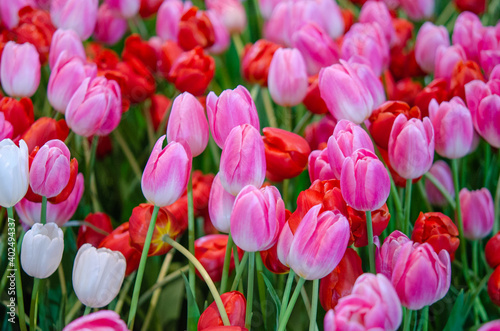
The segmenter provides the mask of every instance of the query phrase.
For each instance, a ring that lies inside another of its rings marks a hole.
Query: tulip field
[[[11,331],[139,331],[286,331],[500,331],[500,0],[0,0],[0,330]]]

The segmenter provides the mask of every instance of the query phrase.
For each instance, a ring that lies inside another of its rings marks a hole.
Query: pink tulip
[[[434,130],[431,121],[426,117],[423,121],[413,118],[408,120],[404,114],[400,114],[394,122],[389,139],[388,151],[390,163],[397,174],[406,179],[414,179],[419,177],[426,173],[432,165],[434,156]]]
[[[281,0],[258,0],[260,11],[262,15],[265,20],[268,20],[271,16],[275,7],[280,3],[281,3]]]
[[[70,178],[70,152],[67,146],[62,141],[55,139],[47,142],[38,151],[33,160],[30,167],[30,185],[34,193],[44,196],[48,198],[54,197],[61,193],[68,183]]]
[[[308,162],[308,167],[309,177],[312,184],[316,180],[327,180],[336,178],[329,161],[328,153],[327,148],[323,150],[316,150],[312,151],[309,155]]]
[[[81,40],[85,40],[89,38],[94,30],[96,23],[98,8],[98,0],[88,0],[84,1],[78,0],[70,0],[62,1],[52,1],[50,11],[52,21],[56,27],[64,29],[70,29],[75,31],[80,36]]]
[[[320,279],[326,276],[336,268],[344,254],[350,237],[349,222],[339,211],[325,211],[320,214],[321,204],[311,208],[303,218],[296,230],[291,241],[287,240],[287,236],[283,234],[283,242],[281,237],[277,247],[290,245],[289,252],[285,260],[279,260],[284,264],[289,266],[300,276],[308,280]]]
[[[10,40],[5,46],[1,57],[0,68],[0,78],[3,89],[9,96],[18,98],[25,97],[31,97],[36,91],[40,82],[40,66],[39,55],[35,47],[31,43],[17,44]]]
[[[376,268],[377,272],[386,275],[390,280],[397,259],[401,252],[402,247],[403,247],[408,243],[412,243],[410,239],[406,235],[401,232],[396,230],[389,235],[384,241],[384,244],[380,248],[377,253],[376,262]]]
[[[63,114],[64,114],[71,98],[86,78],[95,78],[97,74],[97,68],[95,64],[91,63],[87,63],[78,56],[67,57],[66,51],[63,51],[54,66],[50,76],[47,91],[47,98],[54,109]]]
[[[97,14],[97,19],[94,32],[94,37],[95,39],[108,45],[113,45],[122,39],[128,28],[127,20],[119,16],[118,13],[110,9],[108,5],[105,3],[99,7]]]
[[[13,127],[11,123],[5,119],[5,116],[3,112],[0,112],[0,141],[4,140],[5,139],[11,139],[13,134]]]
[[[227,29],[231,33],[241,33],[245,29],[247,24],[246,13],[241,1],[237,0],[206,0],[205,3],[208,10],[212,10],[221,18],[223,23]]]
[[[206,104],[208,119],[211,132],[214,139],[218,146],[222,148],[230,132],[234,127],[245,124],[250,124],[258,130],[260,130],[259,120],[257,110],[254,102],[250,94],[246,88],[240,85],[233,90],[224,90],[218,98],[213,92],[208,93]]]
[[[101,330],[128,331],[127,325],[120,317],[116,312],[108,310],[102,310],[97,312],[78,318],[73,321],[64,328],[63,331],[69,331],[92,330]]]
[[[341,49],[341,58],[347,60],[356,55],[357,55],[365,59],[376,76],[380,76],[384,70],[388,69],[389,63],[389,45],[384,34],[384,32],[379,24],[375,23],[355,23],[344,36]]]
[[[208,204],[208,208],[210,219],[213,225],[218,231],[226,233],[230,233],[230,221],[231,213],[233,209],[234,202],[236,198],[231,194],[225,191],[221,183],[219,174],[217,174],[213,180],[210,192]]]
[[[30,6],[35,7],[35,2],[32,0],[15,0],[11,1],[0,1],[0,17],[2,22],[8,29],[12,29],[18,25],[19,20],[19,16],[18,14],[19,10],[26,6]]]
[[[64,201],[58,204],[53,204],[47,201],[47,222],[54,222],[60,227],[70,220],[76,211],[84,191],[84,177],[80,172],[77,176],[74,188],[67,200]],[[32,202],[24,198],[19,203],[15,205],[16,212],[19,216],[24,228],[29,228],[36,223],[40,223],[41,211],[41,203]]]
[[[390,182],[389,175],[384,165],[373,152],[364,148],[359,148],[350,156],[346,157],[343,163],[340,180],[342,195],[344,199],[352,208],[362,211],[373,211],[378,209],[384,205],[390,193]]]
[[[392,18],[388,9],[384,2],[374,1],[370,0],[370,1],[365,2],[361,9],[359,16],[359,23],[378,23],[384,35],[389,46],[393,43],[393,40],[395,36],[395,32],[394,27],[392,23]]]
[[[449,102],[445,101],[440,104],[433,98],[429,104],[429,112],[431,121],[434,129],[435,139],[435,149],[438,154],[449,159],[455,159],[460,158],[468,154],[472,143],[474,130],[471,115],[465,104],[460,97],[454,97]]]
[[[346,119],[357,124],[361,123],[369,117],[374,109],[380,105],[385,99],[384,89],[380,81],[369,67],[363,64],[349,63],[341,60],[339,64],[335,64],[329,67],[322,69],[319,75],[319,86],[321,97],[325,102],[332,116],[337,120]]]
[[[167,129],[167,141],[171,142],[176,141],[180,142],[185,141],[191,150],[193,157],[200,155],[205,149],[208,143],[209,135],[208,125],[204,109],[200,102],[193,95],[188,92],[185,92],[175,98],[170,113]]]
[[[437,49],[435,56],[434,71],[434,78],[442,78],[446,80],[449,84],[452,76],[453,70],[456,64],[461,61],[465,62],[467,59],[465,52],[461,45],[454,45],[450,46],[440,45]]]
[[[109,7],[110,9],[118,12],[122,17],[128,19],[138,14],[141,3],[141,0],[105,0],[105,2]]]
[[[343,164],[345,159],[353,154],[357,149],[362,148],[367,149],[373,153],[375,153],[372,141],[366,131],[359,126],[347,120],[340,120],[335,127],[333,134],[328,140],[328,159],[336,179],[340,179]]]
[[[396,292],[391,283],[384,275],[364,274],[357,278],[352,290],[351,294],[339,299],[338,303],[334,310],[329,310],[326,315],[324,321],[324,331],[347,330],[377,330],[394,331],[398,329],[402,321],[402,310],[401,303]]]
[[[156,31],[157,35],[165,41],[170,40],[177,41],[178,36],[179,26],[180,19],[184,10],[184,5],[182,1],[178,0],[170,0],[168,1],[164,1],[160,7],[157,14],[156,27]]]
[[[161,148],[166,137],[162,136],[157,141],[152,151],[144,170],[141,182],[141,187],[144,195],[148,201],[156,206],[161,207],[168,206],[178,200],[186,190],[191,171],[192,163],[192,156],[190,150],[181,143],[173,141],[168,144],[165,148]]]
[[[471,113],[474,126],[479,135],[485,139],[489,144],[496,148],[500,148],[500,79],[493,79],[490,76],[490,81],[487,83],[477,80],[470,82],[465,85],[465,92],[467,104]]]
[[[450,47],[449,35],[448,32],[444,26],[437,26],[430,22],[425,22],[418,32],[415,44],[415,58],[418,64],[425,72],[430,73],[434,71],[435,66],[437,49],[441,46]]]
[[[493,70],[496,66],[500,64],[500,50],[484,50],[480,52],[480,63],[481,67],[485,73],[485,77],[489,78]]]
[[[211,10],[207,10],[206,13],[213,27],[215,36],[215,41],[213,45],[207,49],[210,53],[215,54],[222,54],[228,49],[231,42],[231,37],[226,27],[223,23],[220,17],[215,12]]]
[[[269,67],[268,82],[269,91],[272,98],[277,104],[284,106],[295,106],[302,102],[307,93],[308,83],[308,79],[305,62],[299,50],[295,49],[289,49],[279,48],[274,54]]]
[[[230,220],[231,227],[231,231],[235,244],[242,249],[249,252],[254,252],[266,250],[272,247],[277,242],[280,231],[285,222],[285,205],[278,190],[275,186],[270,186],[259,189],[252,185],[246,185],[240,192],[235,200]]]
[[[477,331],[496,331],[500,330],[500,320],[495,320],[482,325]]]
[[[407,13],[408,17],[412,20],[418,20],[427,19],[431,17],[434,13],[435,1],[433,0],[400,0],[400,4],[403,10]]]
[[[120,121],[122,112],[121,97],[121,92],[117,82],[113,80],[108,80],[103,77],[97,77],[95,78],[85,78],[82,83],[75,92],[69,101],[65,114],[67,124],[74,132],[82,136],[88,137],[94,135],[107,135],[117,127]]]
[[[435,162],[431,168],[430,167],[429,173],[435,177],[439,183],[441,183],[448,193],[452,198],[455,196],[453,179],[451,170],[448,164],[444,160],[440,160]],[[437,188],[437,187],[428,180],[425,180],[425,186],[426,194],[428,199],[431,204],[439,206],[445,206],[449,203],[446,199]]]
[[[458,44],[462,46],[467,56],[467,59],[479,62],[481,51],[496,48],[496,39],[494,35],[494,31],[490,30],[484,28],[478,16],[471,12],[466,11],[459,14],[456,20],[452,36],[452,40],[453,44]]]
[[[464,235],[467,239],[473,240],[482,239],[489,235],[493,227],[495,216],[494,203],[491,194],[487,188],[483,188],[479,190],[473,191],[464,188],[459,192],[460,204],[463,219]]]
[[[49,58],[49,66],[51,70],[53,70],[57,60],[61,53],[65,51],[68,58],[75,56],[79,58],[83,61],[87,60],[84,48],[82,43],[79,37],[74,30],[70,30],[58,29],[53,35],[50,47]]]
[[[266,168],[264,143],[257,129],[247,123],[233,128],[230,133],[225,142],[221,156],[220,165],[220,180],[222,185],[226,191],[235,196],[247,185],[251,185],[260,188],[264,181],[265,177]]]

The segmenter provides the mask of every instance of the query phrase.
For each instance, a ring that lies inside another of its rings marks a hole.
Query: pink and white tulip
[[[81,40],[85,40],[89,38],[94,30],[96,23],[98,8],[98,0],[88,0],[84,1],[78,0],[68,0],[64,1],[52,1],[50,9],[50,13],[52,21],[56,27],[64,29],[70,29],[75,31],[79,35]]]
[[[127,20],[122,17],[116,12],[110,9],[108,5],[105,3],[99,7],[97,14],[97,19],[95,27],[93,36],[95,39],[108,45],[113,45],[122,39],[128,28]]]
[[[467,59],[465,52],[461,45],[457,45],[447,46],[442,45],[437,48],[435,56],[434,71],[434,78],[442,78],[446,80],[449,84],[452,76],[453,70],[456,64],[461,61],[465,62]]]
[[[461,45],[466,53],[468,60],[472,60],[479,63],[480,53],[483,49],[490,49],[492,48],[490,44],[495,41],[489,39],[489,35],[487,40],[484,39],[485,35],[485,29],[482,24],[481,21],[477,15],[471,12],[466,11],[459,14],[455,22],[452,37],[452,41],[454,45]]]
[[[217,16],[221,18],[223,23],[227,29],[231,33],[241,33],[246,28],[247,22],[246,16],[246,12],[240,0],[206,0],[205,2],[207,9],[215,12]]]
[[[0,17],[3,24],[9,29],[11,29],[17,26],[19,21],[19,16],[18,14],[19,10],[26,6],[30,6],[35,7],[35,2],[32,0],[15,0],[11,1],[0,1]]]
[[[329,161],[328,151],[326,147],[324,150],[316,150],[312,151],[309,155],[308,162],[308,167],[309,177],[312,184],[316,180],[327,180],[336,178]]]
[[[105,0],[105,2],[109,7],[110,9],[119,12],[122,17],[128,19],[138,14],[141,3],[141,0]]]
[[[70,58],[74,56],[80,58],[82,61],[86,61],[86,56],[84,48],[82,42],[79,37],[75,31],[71,30],[58,29],[53,35],[50,47],[49,56],[49,66],[51,70],[53,70],[59,57],[63,51],[66,52],[66,56]]]
[[[165,41],[171,40],[176,41],[178,40],[179,23],[184,10],[184,5],[182,1],[178,0],[170,0],[168,1],[164,1],[160,7],[157,14],[156,27],[156,34]]]
[[[361,9],[359,16],[359,23],[378,23],[386,39],[388,45],[391,45],[395,36],[395,31],[394,27],[392,23],[392,18],[386,4],[380,1],[373,1],[371,0],[364,3]]]
[[[226,233],[230,233],[230,221],[234,203],[235,199],[235,196],[227,192],[223,187],[220,181],[220,176],[218,173],[213,180],[210,192],[208,204],[208,208],[210,219],[213,225],[218,231]]]
[[[408,17],[412,20],[421,20],[430,18],[434,14],[435,0],[400,0],[400,4],[403,10],[407,13]]]
[[[418,32],[415,44],[415,58],[418,64],[425,72],[430,73],[434,72],[437,51],[440,46],[444,46],[446,47],[450,46],[449,36],[448,32],[444,26],[437,26],[430,22],[425,22]]]
[[[231,42],[231,37],[229,32],[219,16],[215,12],[211,10],[207,10],[206,13],[211,23],[214,30],[215,37],[215,41],[213,45],[207,49],[209,53],[214,54],[221,54],[225,52],[228,48]]]
[[[474,191],[470,191],[466,188],[464,188],[459,192],[460,206],[462,212],[464,232],[464,236],[468,239],[473,240],[483,239],[491,233],[495,218],[495,213],[493,199],[488,189],[484,188]]]
[[[24,140],[19,140],[19,147],[14,144],[10,139],[5,139],[0,141],[0,158],[3,162],[0,162],[0,179],[2,183],[0,187],[0,206],[7,208],[13,207],[15,205],[26,195],[29,187],[29,159],[28,148]]]
[[[31,43],[17,44],[11,40],[4,46],[0,64],[0,78],[3,89],[9,96],[18,98],[25,97],[31,97],[36,91],[40,83],[41,67],[38,53],[35,47]]]

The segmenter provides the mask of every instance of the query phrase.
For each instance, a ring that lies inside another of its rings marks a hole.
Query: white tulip
[[[5,139],[0,142],[0,206],[8,208],[12,207],[20,201],[24,197],[28,190],[29,184],[29,161],[28,148],[24,140],[19,140],[19,148],[9,139]]]

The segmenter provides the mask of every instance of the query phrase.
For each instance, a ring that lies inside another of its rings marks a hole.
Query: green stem
[[[450,1],[441,13],[439,17],[437,19],[435,24],[438,25],[444,25],[451,17],[455,10],[454,5],[455,4],[451,1]]]
[[[41,225],[46,224],[46,218],[47,202],[47,198],[46,196],[42,196],[41,216],[40,221],[41,219]]]
[[[425,206],[428,212],[432,212],[433,210],[431,204],[429,203],[423,182],[423,181],[420,180],[417,184],[421,197],[425,204]]]
[[[247,262],[249,254],[248,252],[245,252],[243,257],[240,263],[239,267],[236,268],[236,274],[231,287],[231,291],[235,291],[238,286],[240,280],[244,270],[247,264],[246,262]]]
[[[311,313],[310,318],[309,331],[316,331],[316,319],[318,307],[319,289],[319,279],[314,279],[313,282],[312,298]]]
[[[295,275],[294,270],[290,269],[285,288],[283,295],[281,306],[281,310],[279,318],[280,321],[284,316],[289,300],[293,283],[293,282]]]
[[[423,309],[421,319],[423,323],[422,331],[428,331],[429,317],[429,306],[425,306]]]
[[[293,310],[296,301],[299,295],[300,295],[301,289],[304,284],[306,280],[304,278],[300,278],[297,284],[293,294],[284,314],[282,318],[280,318],[279,323],[279,327],[278,331],[284,331],[286,327],[286,325]]]
[[[258,95],[260,90],[260,86],[259,84],[255,84],[250,91],[251,98],[255,101]]]
[[[117,129],[113,131],[113,136],[120,147],[122,151],[130,165],[131,168],[134,173],[135,177],[140,181],[142,177],[142,171],[140,167],[137,162],[136,157],[132,152],[129,147],[118,128]]]
[[[117,303],[114,309],[116,313],[120,314],[123,307],[124,302],[127,295],[135,277],[136,272],[133,272],[132,274],[128,276],[125,282],[123,287],[120,292]]]
[[[452,163],[452,170],[454,183],[456,212],[459,231],[460,246],[461,252],[461,256],[463,267],[463,271],[465,279],[469,284],[469,279],[468,270],[469,270],[467,257],[466,252],[466,243],[464,235],[464,231],[462,215],[459,196],[459,191],[460,185],[459,187],[458,168],[458,160],[453,158]]]
[[[290,208],[289,195],[289,190],[290,178],[289,180],[288,178],[283,180],[282,188],[283,200],[286,208]]]
[[[224,260],[222,276],[220,288],[220,293],[225,293],[226,288],[227,284],[227,280],[229,275],[229,270],[231,259],[231,255],[233,244],[231,233],[228,233],[228,238]]]
[[[500,225],[500,174],[497,182],[495,198],[494,204],[495,208],[495,219],[493,229],[493,234],[495,234],[499,231]]]
[[[284,121],[284,129],[290,132],[292,132],[293,128],[292,117],[292,111],[291,107],[287,107],[285,106],[283,107],[284,115],[283,113]]]
[[[151,242],[155,227],[157,217],[160,207],[156,206],[155,205],[152,215],[147,234],[146,238],[142,252],[139,267],[137,273],[137,277],[135,282],[131,304],[130,309],[128,320],[128,328],[133,331],[133,328],[135,317],[137,311],[137,307],[140,291],[142,281],[149,250]]]
[[[374,274],[376,273],[375,266],[374,244],[373,243],[373,231],[372,218],[371,211],[366,211],[366,224],[367,228],[368,246],[369,260],[370,272]]]
[[[159,282],[158,282],[140,296],[138,304],[140,306],[146,302],[147,302],[149,298],[153,295],[155,291],[175,280],[179,278],[188,271],[189,265],[186,265],[181,268],[169,274]]]
[[[212,136],[211,137],[210,135],[208,144],[209,146],[210,152],[212,156],[213,161],[216,169],[220,168],[219,167],[220,161],[220,150],[218,146],[215,142]]]
[[[263,321],[267,320],[266,298],[266,288],[263,275],[264,269],[264,267],[262,259],[260,253],[257,253],[256,258],[256,259],[257,280],[259,296]]]
[[[244,47],[243,43],[239,34],[234,33],[234,34],[231,35],[233,42],[239,58],[240,58],[243,52]]]
[[[162,238],[163,241],[169,244],[186,257],[196,268],[204,280],[208,287],[213,297],[218,309],[222,319],[224,326],[230,326],[229,319],[223,303],[215,285],[207,272],[201,263],[197,260],[195,256],[188,251],[188,250],[168,236],[169,235],[164,235]]]
[[[247,301],[246,312],[245,323],[245,327],[249,330],[251,329],[252,313],[253,303],[254,281],[255,259],[255,252],[249,252],[249,265],[248,274]]]
[[[96,153],[98,142],[99,137],[96,135],[94,135],[92,141],[90,156],[89,163],[87,171],[87,177],[86,177],[88,181],[88,187],[90,187],[90,181],[92,173],[94,168]]]
[[[313,113],[307,111],[301,118],[293,130],[293,133],[300,134],[305,127],[306,125],[313,116]]]
[[[188,245],[190,253],[194,255],[195,253],[194,245],[195,239],[195,222],[194,217],[193,196],[192,173],[191,173],[189,178],[187,190],[188,208]],[[189,283],[195,300],[196,300],[195,287],[196,278],[194,265],[191,262],[189,265],[189,274],[188,272],[189,279]]]
[[[412,310],[405,308],[404,326],[404,331],[409,331],[410,329],[411,320],[412,314]]]
[[[34,278],[34,279],[31,302],[30,309],[30,330],[36,330],[37,320],[37,313],[36,313],[38,301],[38,295],[40,279],[38,278]]]
[[[270,128],[271,127],[278,127],[272,103],[270,97],[268,89],[263,89],[261,94],[262,96],[265,110],[268,120]]]
[[[474,240],[472,243],[472,267],[474,274],[479,275],[479,268],[478,259],[479,251],[478,253],[479,242],[478,240]]]
[[[405,208],[404,213],[405,211],[405,218],[403,226],[403,232],[407,235],[409,235],[410,215],[411,205],[412,182],[412,179],[407,179],[406,185]]]
[[[453,198],[449,193],[447,190],[431,173],[427,172],[424,176],[428,180],[436,187],[445,198],[453,209],[457,208],[456,207],[455,202]]]
[[[84,312],[83,316],[85,316],[89,314],[91,310],[91,307],[90,306],[86,306]]]

